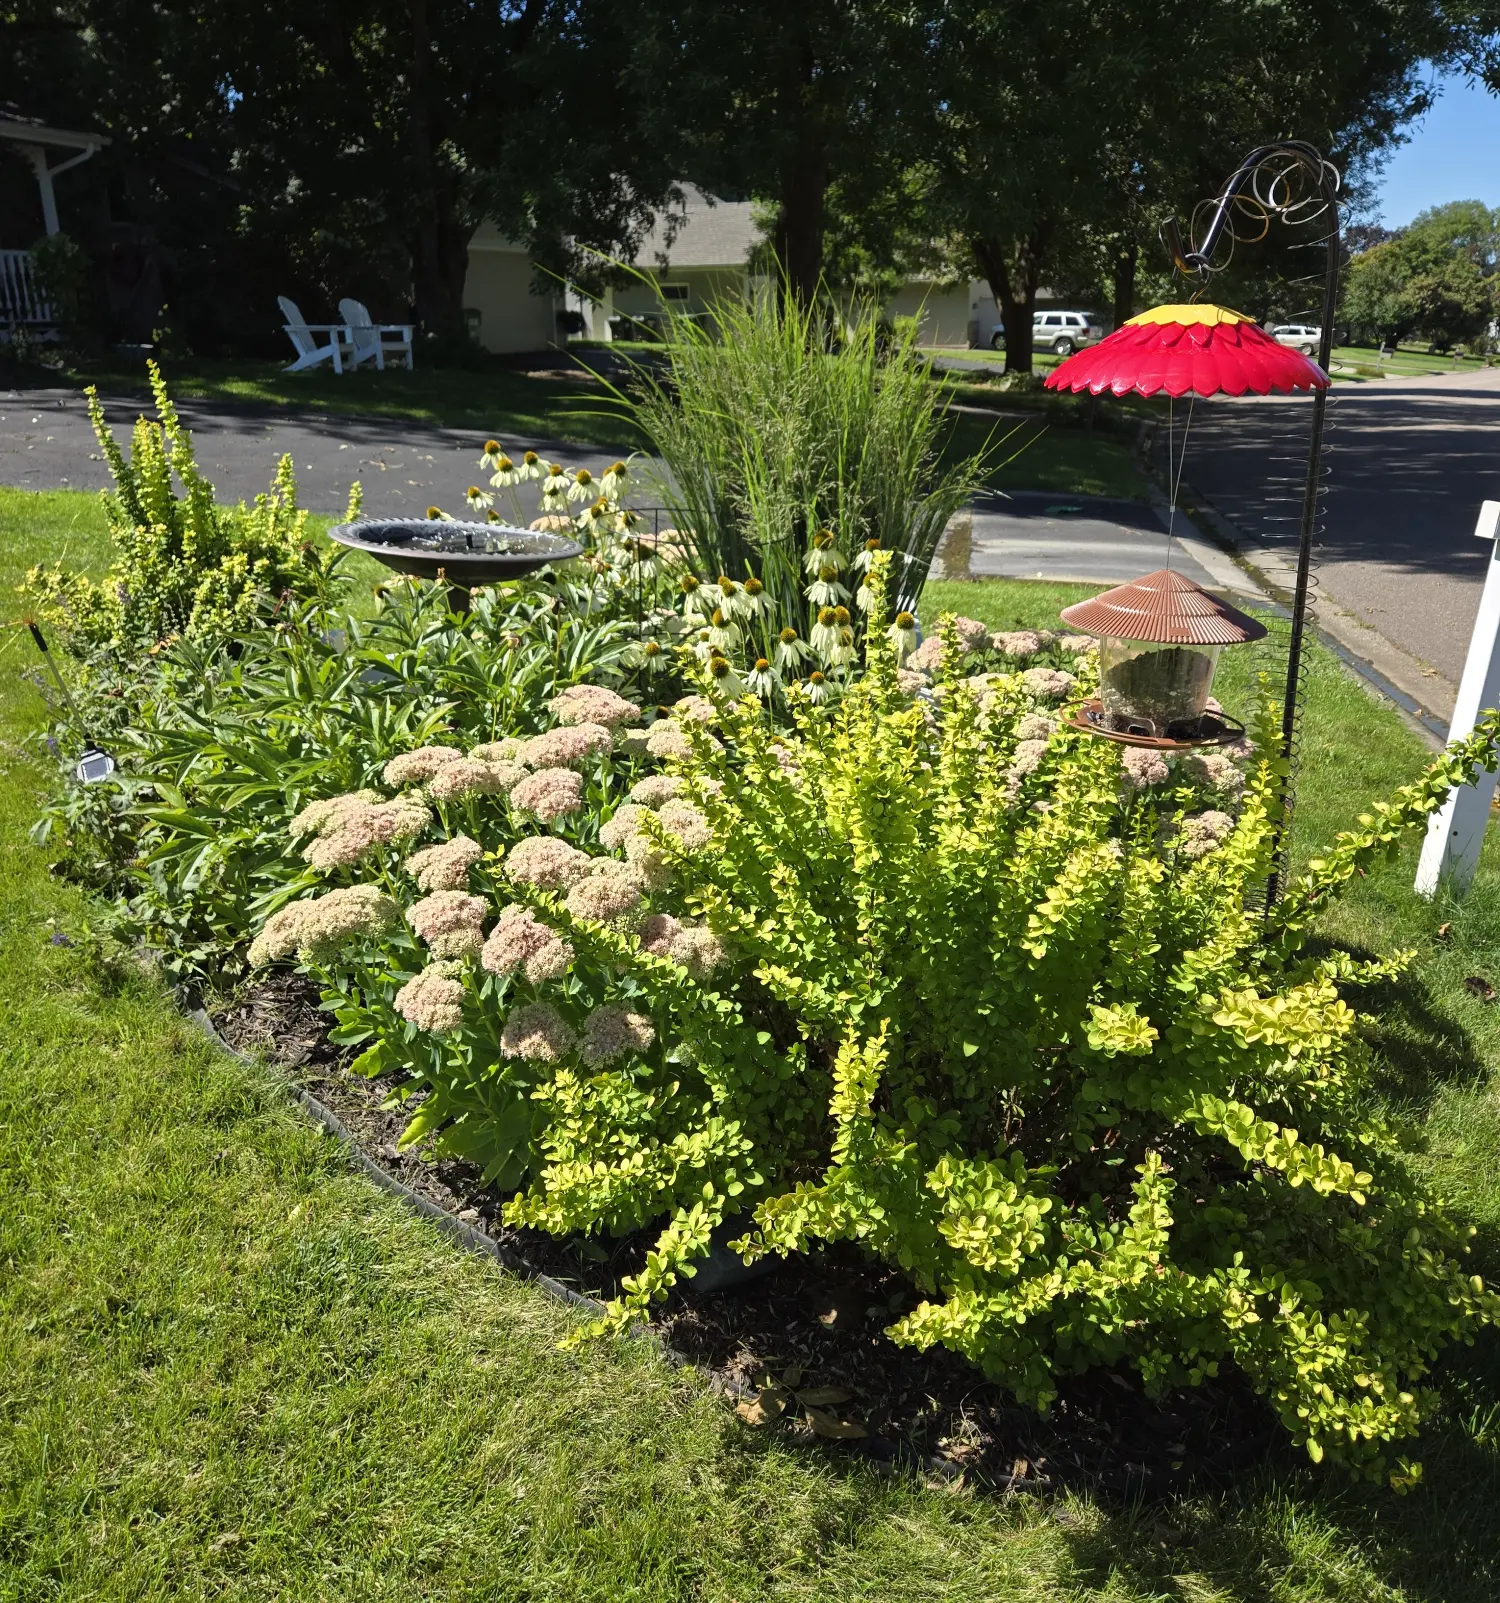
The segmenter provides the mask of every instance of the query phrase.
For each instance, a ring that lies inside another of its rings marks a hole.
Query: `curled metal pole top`
[[[1308,142],[1292,140],[1261,146],[1251,151],[1227,180],[1215,202],[1201,239],[1185,245],[1175,217],[1162,222],[1159,235],[1176,269],[1185,276],[1206,281],[1214,269],[1212,257],[1227,227],[1234,238],[1231,220],[1236,203],[1247,204],[1264,219],[1273,214],[1288,222],[1308,221],[1326,212],[1332,214],[1334,238],[1338,234],[1337,203],[1341,180],[1338,170]],[[1299,194],[1292,181],[1295,174],[1304,178],[1312,192]]]

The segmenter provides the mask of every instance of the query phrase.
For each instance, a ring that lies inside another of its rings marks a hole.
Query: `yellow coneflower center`
[[[755,671],[759,673],[764,673],[768,671],[770,667],[768,659],[761,657],[756,659],[755,665]]]
[[[501,455],[498,460],[498,467],[501,472],[509,472],[513,470],[513,463],[507,456]]]
[[[426,511],[426,518],[430,520],[439,520],[442,516],[441,509],[435,506],[429,506]]]
[[[647,641],[643,648],[644,654],[649,657],[653,657],[660,654],[662,649],[659,643],[652,641]]]
[[[914,628],[916,620],[910,612],[902,611],[897,614],[895,620],[895,626],[902,631],[909,631]]]
[[[470,485],[466,493],[468,499],[473,500],[477,499],[481,496],[482,492],[478,487]]]
[[[723,627],[726,620],[722,609],[716,608],[712,615],[712,621],[715,627]]]
[[[825,676],[821,671],[815,670],[809,675],[809,683],[820,684],[825,683]]]
[[[756,578],[752,577],[745,581],[744,588],[747,594],[752,596],[756,596],[762,593],[764,588],[762,582]]]
[[[732,667],[728,660],[722,657],[714,657],[710,663],[710,669],[714,676],[721,678],[726,676],[732,672]]]
[[[789,644],[796,641],[798,637],[796,630],[789,627],[781,629],[779,637],[783,644]]]
[[[487,440],[484,445],[483,450],[484,454],[490,456],[498,455],[501,451],[501,447],[498,441],[492,440]]]
[[[608,470],[609,476],[619,477],[626,473],[626,464],[622,461],[616,461]]]
[[[524,453],[523,460],[526,466],[535,466],[540,460],[537,453],[533,450],[529,450]]]
[[[849,611],[846,607],[840,606],[833,609],[834,615],[834,620],[840,625],[847,625],[850,621],[851,615]]]
[[[582,486],[586,486],[592,482],[592,476],[588,469],[579,468],[576,473],[576,482]]]
[[[695,576],[688,574],[682,576],[679,582],[679,586],[684,593],[690,593],[699,587],[699,582]]]
[[[825,529],[818,532],[814,538],[814,545],[818,550],[826,549],[832,545],[834,537],[830,530]]]
[[[738,587],[735,581],[721,574],[717,582],[723,594],[727,596],[735,593]]]
[[[879,538],[870,538],[865,543],[865,549],[868,551],[874,551],[879,549],[881,543]]]
[[[837,578],[838,571],[837,568],[830,566],[825,566],[820,569],[820,579],[824,582],[830,582]]]
[[[836,622],[836,613],[834,608],[825,606],[820,611],[818,617],[819,624],[830,625]]]

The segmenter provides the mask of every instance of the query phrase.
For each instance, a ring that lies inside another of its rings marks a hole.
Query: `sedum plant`
[[[147,364],[159,421],[138,418],[128,459],[108,428],[95,389],[88,389],[89,416],[116,488],[102,495],[115,556],[108,574],[98,582],[58,564],[31,569],[24,585],[30,603],[80,656],[102,649],[128,654],[176,637],[221,639],[243,630],[285,593],[310,594],[322,587],[333,565],[334,552],[317,553],[306,530],[306,513],[298,508],[292,458],[282,457],[271,487],[250,506],[216,506],[213,488],[197,467],[189,434],[180,421],[158,366]],[[358,485],[353,487],[347,517],[359,514]]]

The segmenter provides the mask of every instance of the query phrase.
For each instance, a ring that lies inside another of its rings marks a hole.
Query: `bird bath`
[[[369,519],[331,527],[330,538],[348,548],[366,553],[397,572],[432,579],[443,578],[451,588],[455,611],[467,611],[472,588],[524,575],[550,563],[565,561],[583,554],[583,545],[563,534],[521,529],[500,524],[431,519]]]

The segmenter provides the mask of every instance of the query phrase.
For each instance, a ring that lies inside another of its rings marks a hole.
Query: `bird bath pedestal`
[[[397,572],[432,579],[442,579],[449,585],[452,610],[467,612],[472,588],[522,576],[550,563],[561,562],[582,555],[583,545],[566,535],[516,528],[500,524],[428,519],[370,520],[338,525],[329,531],[331,539],[346,547],[366,553]]]

